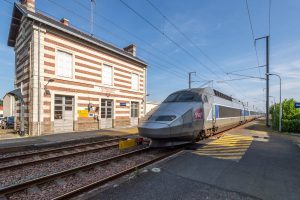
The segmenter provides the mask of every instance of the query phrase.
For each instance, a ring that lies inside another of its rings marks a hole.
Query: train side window
[[[207,95],[204,95],[204,102],[208,102],[208,98]]]
[[[203,101],[202,100],[201,95],[196,94],[194,98],[194,101],[199,102]]]

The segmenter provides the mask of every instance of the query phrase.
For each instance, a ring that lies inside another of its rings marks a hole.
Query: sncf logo
[[[203,113],[201,108],[199,108],[195,110],[194,114],[194,118],[197,119],[202,119],[203,117]]]

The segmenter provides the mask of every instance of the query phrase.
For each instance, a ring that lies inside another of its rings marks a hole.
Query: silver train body
[[[148,114],[142,122],[140,122],[138,129],[140,135],[151,139],[151,147],[157,147],[174,146],[197,141],[203,138],[225,130],[254,119],[261,116],[262,114],[250,108],[242,102],[211,88],[196,88],[192,89],[188,89],[175,92],[168,96],[166,100],[153,111]]]

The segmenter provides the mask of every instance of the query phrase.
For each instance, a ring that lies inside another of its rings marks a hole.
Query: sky
[[[94,9],[94,36],[109,43],[121,48],[133,43],[137,45],[137,56],[145,61],[148,65],[147,90],[148,100],[158,102],[163,100],[171,93],[177,90],[188,88],[188,72],[197,72],[192,77],[192,87],[206,86],[207,81],[213,80],[213,87],[227,94],[263,109],[265,105],[265,81],[257,78],[224,82],[224,80],[239,79],[243,77],[228,74],[226,73],[253,67],[249,70],[234,72],[243,75],[258,77],[265,77],[265,67],[259,68],[252,68],[261,65],[265,65],[265,40],[259,40],[256,44],[257,58],[245,0],[163,0],[97,0]],[[300,0],[272,0],[270,4],[270,0],[247,0],[255,39],[270,34],[270,72],[279,74],[282,78],[282,92],[283,98],[293,98],[300,101],[300,11]],[[72,26],[90,34],[90,0],[35,0],[38,11],[57,19],[68,18]],[[14,50],[7,46],[7,41],[14,0],[0,0],[0,98],[14,88]],[[279,101],[279,78],[271,76],[270,81],[270,87],[271,103]],[[269,4],[271,5],[270,20],[269,27]],[[152,5],[158,8],[159,12]]]

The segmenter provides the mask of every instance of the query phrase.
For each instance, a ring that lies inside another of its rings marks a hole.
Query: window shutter
[[[73,70],[72,55],[61,51],[57,51],[57,75],[60,76],[65,77],[72,78],[73,74]]]
[[[138,90],[139,89],[139,85],[138,84],[139,78],[138,74],[132,74],[132,89],[134,90]]]
[[[104,65],[103,67],[103,71],[102,74],[103,72],[102,80],[103,78],[102,82],[103,84],[108,85],[112,85],[112,67]]]

